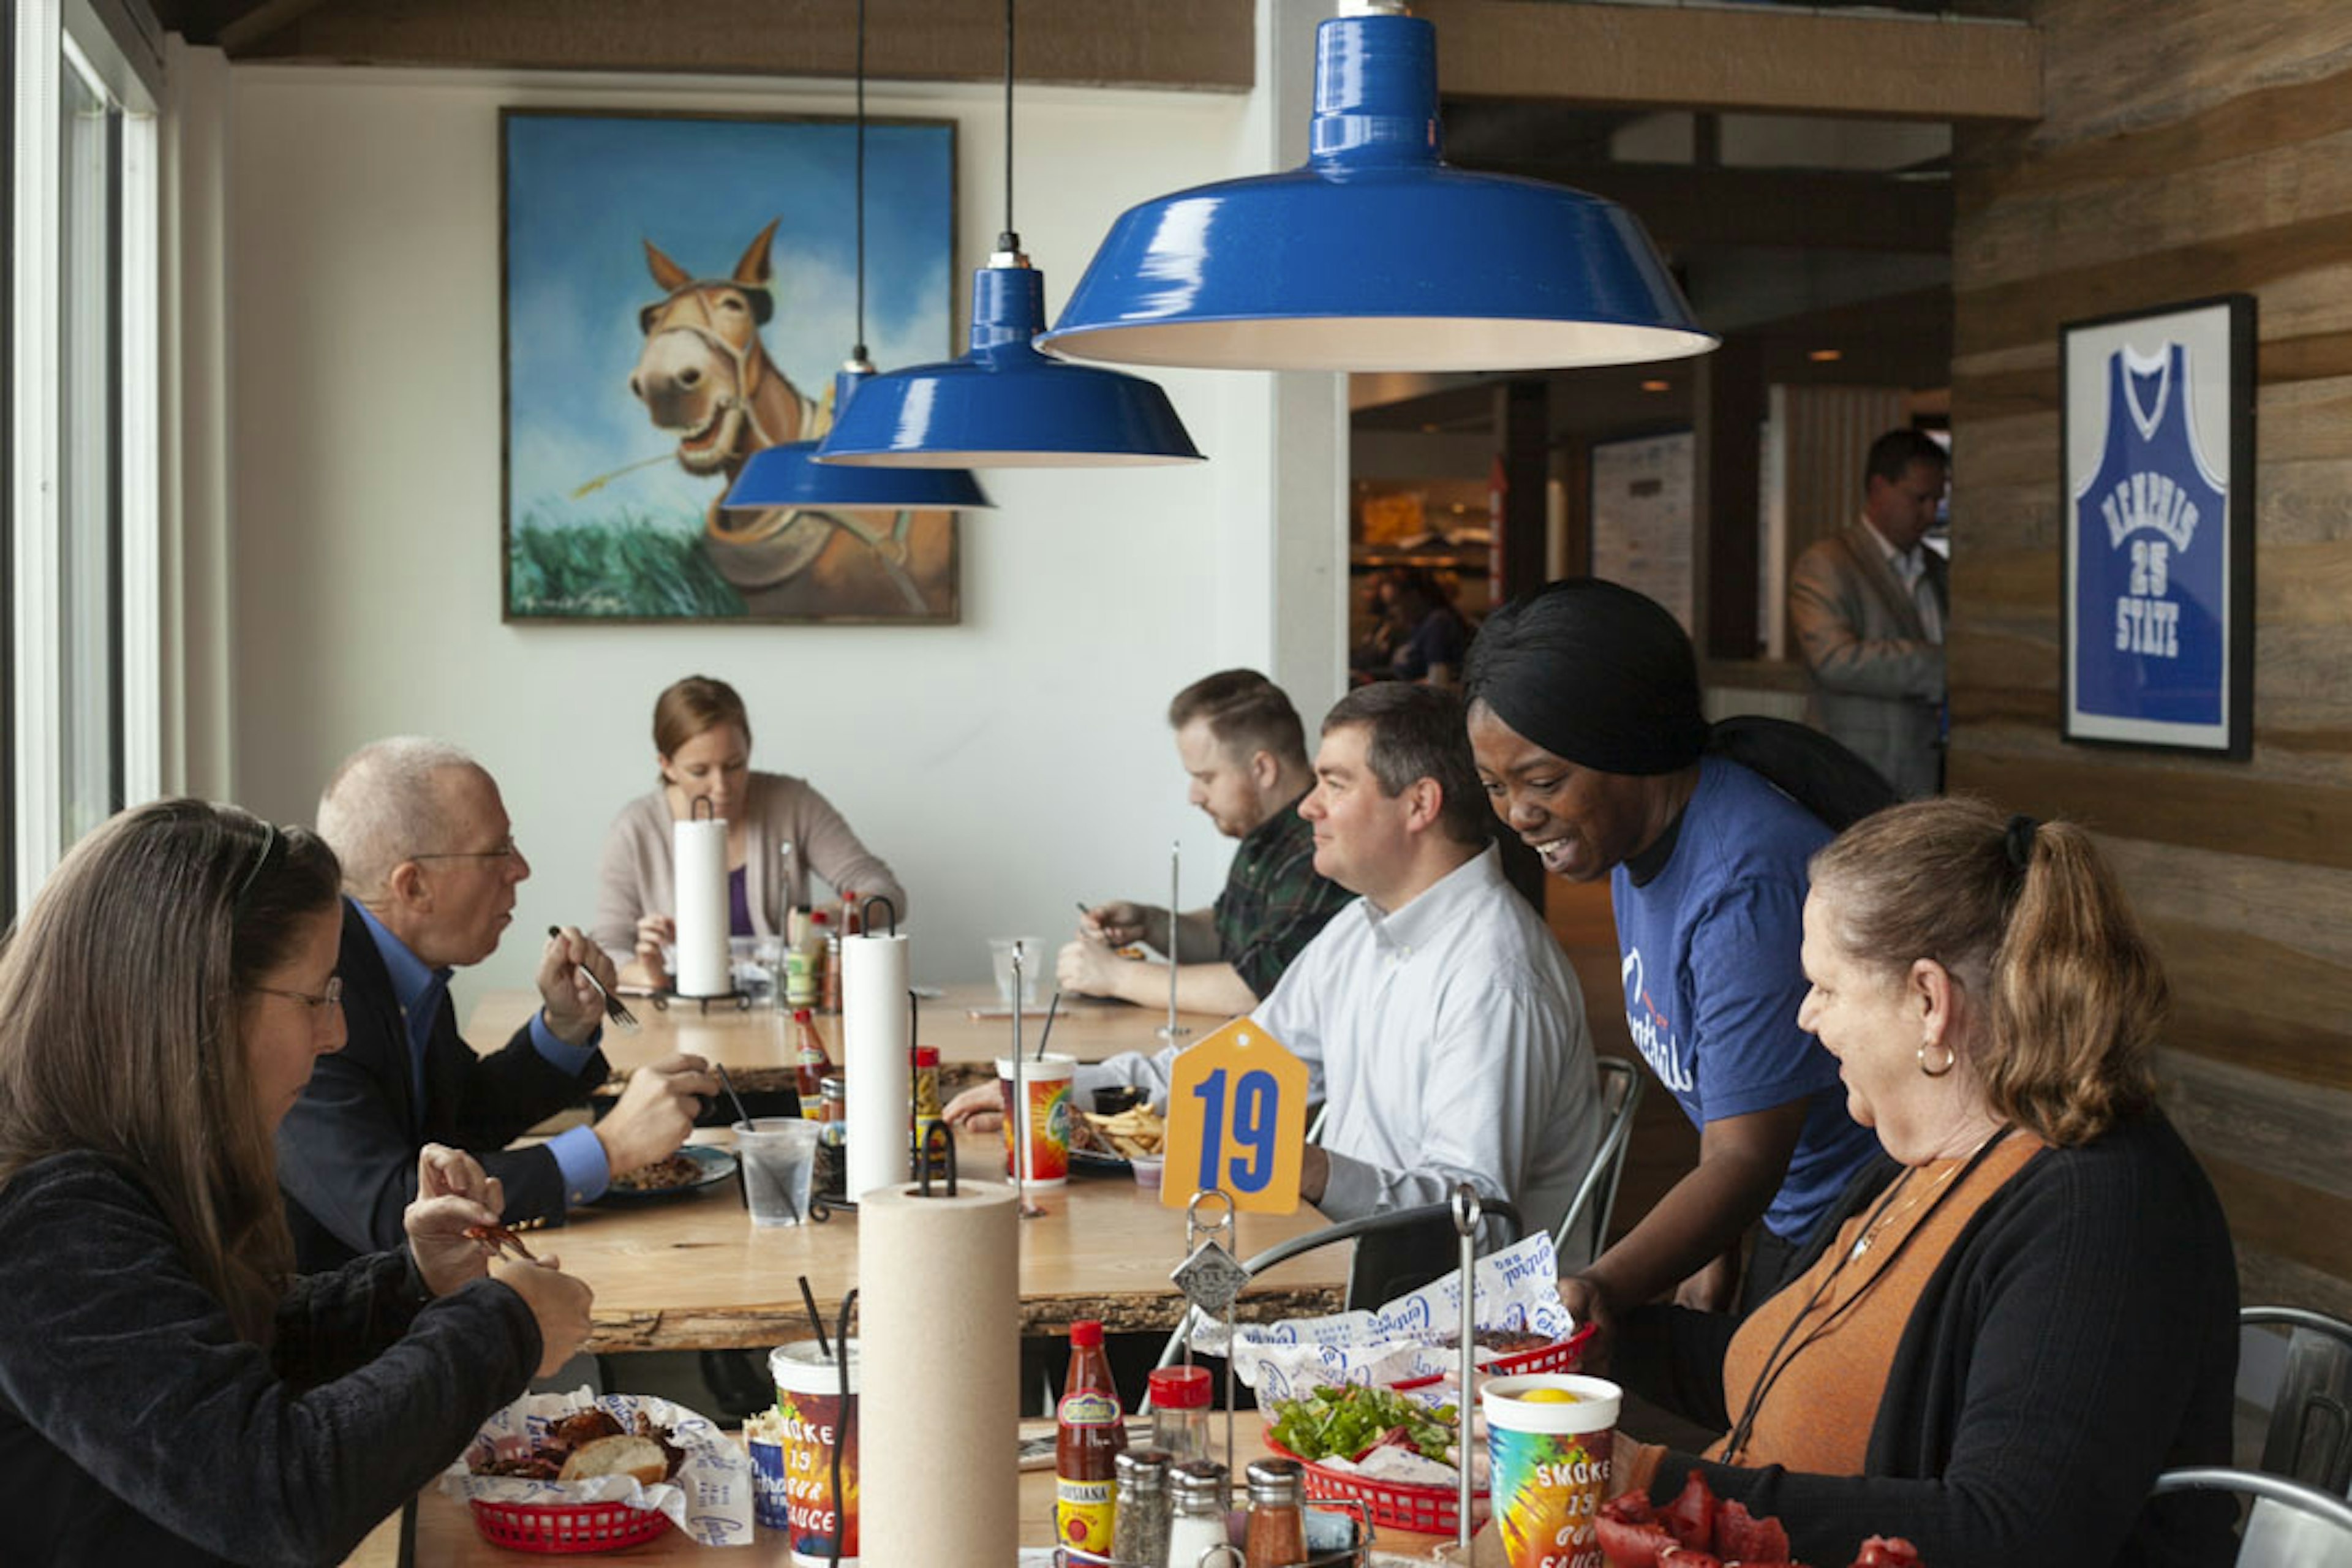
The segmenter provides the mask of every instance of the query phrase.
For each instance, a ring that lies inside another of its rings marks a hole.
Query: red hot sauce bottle
[[[1097,1320],[1080,1320],[1070,1325],[1071,1355],[1064,1393],[1057,1408],[1055,1530],[1058,1542],[1100,1555],[1108,1552],[1116,1509],[1116,1456],[1127,1447],[1123,1415],[1103,1347],[1103,1325]]]

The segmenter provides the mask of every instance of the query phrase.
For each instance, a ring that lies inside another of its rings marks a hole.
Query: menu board
[[[1693,554],[1693,434],[1685,431],[1594,445],[1591,454],[1591,569],[1593,575],[1633,588],[1663,604],[1689,632],[1694,617]]]

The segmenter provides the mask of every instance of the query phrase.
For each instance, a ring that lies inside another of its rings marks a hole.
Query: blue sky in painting
[[[641,345],[637,312],[662,294],[648,273],[641,241],[648,239],[695,277],[725,277],[770,218],[782,218],[772,249],[775,313],[761,331],[768,353],[803,393],[820,397],[856,338],[855,127],[851,121],[785,121],[509,114],[505,123],[509,525],[602,521],[623,514],[697,518],[720,481],[688,476],[672,461],[629,473],[575,502],[567,492],[595,476],[669,447],[625,385]],[[872,357],[883,370],[950,356],[953,127],[868,124],[866,149],[866,335]]]

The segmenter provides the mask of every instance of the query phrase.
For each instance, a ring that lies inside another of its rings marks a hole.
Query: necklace
[[[1960,1170],[1967,1168],[1971,1162],[1956,1159],[1943,1173],[1901,1204],[1890,1208],[1883,1206],[1881,1212],[1872,1219],[1853,1245],[1848,1254],[1849,1260],[1858,1260],[1870,1249],[1879,1236],[1897,1219],[1934,1194]],[[1906,1170],[1900,1184],[1907,1187],[1911,1171]]]

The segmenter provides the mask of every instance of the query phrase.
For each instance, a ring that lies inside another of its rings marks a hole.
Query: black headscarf
[[[1678,772],[1710,753],[1726,756],[1764,777],[1836,830],[1895,800],[1893,790],[1863,760],[1824,734],[1785,721],[1745,715],[1713,726],[1704,718],[1695,650],[1679,623],[1661,605],[1634,591],[1600,578],[1564,579],[1513,600],[1488,616],[1469,650],[1465,673],[1465,700],[1482,703],[1527,741],[1580,767],[1618,774],[1655,775]]]
[[[1486,705],[1511,729],[1536,745],[1581,767],[1616,774],[1652,775],[1678,772],[1699,760],[1707,734],[1692,643],[1669,611],[1643,595],[1605,580],[1565,579],[1508,602],[1487,617],[1467,654],[1465,698]]]

